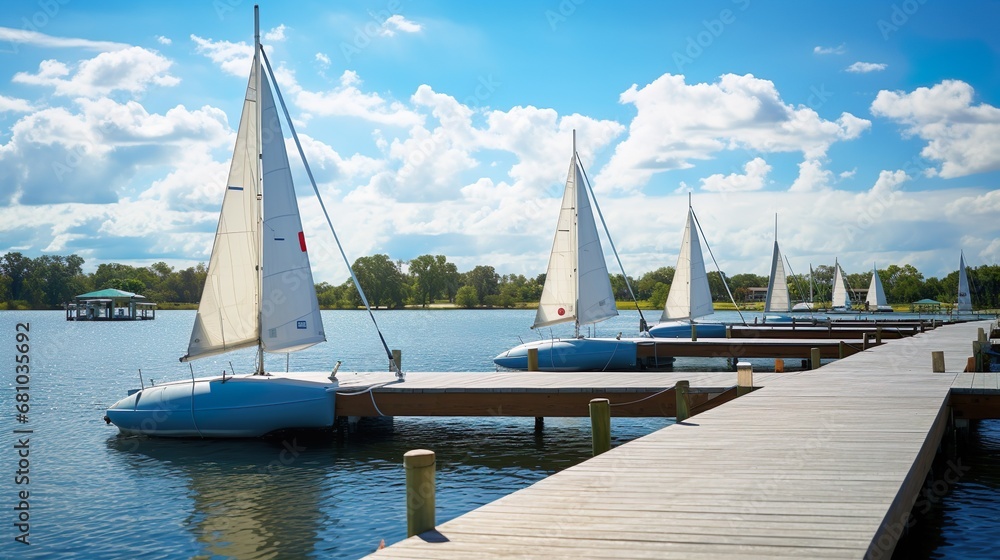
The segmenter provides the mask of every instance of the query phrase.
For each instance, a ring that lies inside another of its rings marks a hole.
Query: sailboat
[[[777,215],[775,221],[775,234],[769,280],[765,301],[764,311],[765,316],[763,321],[773,323],[792,322],[792,318],[786,314],[791,311],[791,302],[787,282],[787,277],[777,239]]]
[[[250,347],[257,347],[256,370],[251,373],[195,378],[192,366],[192,379],[146,386],[134,391],[107,409],[105,420],[116,425],[122,433],[177,437],[259,437],[278,430],[330,428],[335,422],[336,372],[272,373],[264,369],[264,353],[288,353],[302,350],[326,340],[281,126],[270,84],[274,77],[260,43],[258,10],[255,5],[255,51],[207,275],[184,362]],[[313,179],[276,84],[275,90],[311,181]]]
[[[649,334],[654,337],[665,338],[683,338],[692,336],[692,323],[696,326],[697,337],[721,338],[725,336],[725,325],[717,322],[695,322],[695,319],[711,315],[714,311],[695,215],[689,197],[689,209],[675,272],[659,323],[648,330]]]
[[[960,314],[973,312],[970,287],[964,257],[964,250],[960,255],[959,280],[958,287],[956,312]]]
[[[603,321],[618,315],[614,296],[603,251],[577,151],[574,130],[572,155],[547,269],[546,277],[532,329],[570,322],[574,323],[574,336],[570,338],[551,338],[521,344],[496,356],[493,361],[500,367],[523,370],[528,368],[528,349],[538,349],[539,371],[601,371],[636,368],[636,339],[588,338],[581,336],[579,327]]]
[[[814,302],[814,291],[813,270],[810,263],[809,282],[809,299],[805,302],[800,302],[793,305],[791,311],[794,312],[811,312],[815,310]]]
[[[884,289],[875,265],[873,263],[873,272],[866,299],[866,307],[869,312],[892,312],[893,308],[888,305]]]
[[[845,276],[838,262],[835,259],[835,275],[833,281],[833,285],[831,309],[827,310],[828,313],[853,313],[852,305],[849,293],[846,285]]]

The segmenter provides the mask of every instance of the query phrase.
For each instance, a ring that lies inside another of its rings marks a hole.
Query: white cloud
[[[23,99],[8,97],[0,94],[0,113],[9,112],[27,112],[32,110],[32,107],[29,101]]]
[[[0,26],[0,42],[6,42],[12,45],[22,44],[46,48],[58,48],[85,49],[99,51],[114,51],[129,48],[129,44],[105,41],[96,41],[78,38],[57,37],[25,29],[18,29]]]
[[[284,24],[280,24],[280,25],[266,32],[262,36],[263,41],[279,42],[285,40],[285,33],[286,27]]]
[[[323,53],[317,52],[315,55],[315,60],[324,68],[328,68],[332,62],[329,57]]]
[[[880,91],[871,105],[873,115],[885,117],[905,125],[904,135],[918,137],[928,142],[919,154],[930,160],[941,162],[941,168],[935,171],[945,178],[952,178],[1000,169],[1000,109],[985,103],[973,105],[974,89],[968,84],[958,80],[946,80],[929,88],[921,87],[909,93],[884,90]]]
[[[749,75],[722,75],[717,83],[686,84],[683,76],[665,74],[641,89],[634,85],[621,94],[620,102],[634,104],[637,114],[630,124],[628,138],[617,146],[611,161],[600,171],[599,178],[620,188],[633,189],[641,187],[655,174],[666,170],[687,168],[693,165],[692,160],[709,159],[718,151],[746,148],[765,153],[784,152],[802,152],[807,159],[822,158],[832,143],[856,138],[871,126],[869,121],[844,112],[836,121],[823,120],[813,109],[803,106],[795,107],[784,102],[772,82]]]
[[[793,192],[811,192],[821,190],[827,188],[831,181],[833,175],[831,171],[822,168],[822,162],[816,159],[807,159],[799,164],[799,174],[791,186],[789,190]]]
[[[248,76],[254,55],[254,46],[244,42],[234,43],[226,41],[214,41],[210,39],[205,39],[192,34],[190,38],[196,45],[196,52],[204,55],[217,64],[227,73],[235,76],[242,77]]]
[[[762,158],[758,157],[744,164],[744,174],[734,173],[727,175],[715,174],[701,180],[702,190],[718,192],[753,191],[762,189],[767,175],[772,169]]]
[[[397,31],[407,33],[416,33],[422,31],[422,26],[419,24],[406,19],[403,15],[395,14],[386,19],[383,23],[380,33],[384,36],[394,36]]]
[[[156,38],[159,43],[165,45],[170,45],[172,44],[172,40],[170,38],[160,35],[156,36]]]
[[[168,73],[172,62],[155,52],[139,47],[130,47],[126,49],[102,53],[93,58],[80,62],[74,74],[66,64],[56,60],[45,60],[40,63],[38,72],[34,74],[20,72],[14,75],[13,82],[53,87],[56,94],[66,96],[99,97],[115,91],[138,93],[145,91],[149,85],[172,86],[177,84],[181,81]]]
[[[830,47],[816,46],[813,50],[814,54],[825,55],[833,54],[837,54],[837,55],[846,53],[846,44],[841,44],[835,47]]]
[[[846,72],[859,73],[867,73],[885,70],[888,65],[884,63],[872,63],[857,61],[846,68]]]
[[[844,171],[839,174],[839,178],[844,179],[846,179],[851,178],[855,176],[857,172],[857,168],[848,171]]]
[[[282,89],[294,93],[297,105],[304,110],[314,115],[323,116],[351,116],[377,123],[405,127],[417,125],[423,121],[423,117],[398,102],[385,100],[379,94],[362,92],[359,88],[361,81],[356,72],[348,70],[341,75],[339,85],[333,89],[323,92],[315,92],[304,90],[287,78],[281,79]]]

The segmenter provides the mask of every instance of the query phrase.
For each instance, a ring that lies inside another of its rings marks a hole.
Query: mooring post
[[[726,325],[725,330],[727,339],[731,339],[732,337],[732,326],[730,325]]]
[[[867,333],[863,333],[863,339],[862,350],[866,350],[868,349],[869,339],[869,333],[865,332]]]
[[[783,373],[784,371],[784,360],[781,358],[776,358],[775,361],[775,372],[778,373]]]
[[[697,341],[697,325],[692,320],[691,327],[691,340],[693,341]]]
[[[932,351],[932,372],[937,373],[944,373],[945,371],[944,351]]]
[[[753,387],[753,370],[751,362],[737,362],[737,397],[742,396],[752,391]]]
[[[975,366],[975,372],[981,372],[986,371],[985,365],[984,356],[982,349],[983,344],[978,340],[972,342],[973,355]]]
[[[592,428],[592,447],[593,457],[610,450],[611,445],[610,410],[610,404],[608,399],[604,398],[596,398],[589,401],[589,410]]]
[[[544,428],[544,417],[535,417],[535,421],[534,426],[535,433],[541,433]]]
[[[845,358],[846,352],[846,344],[842,339],[838,344],[838,355],[839,359],[841,359]]]
[[[811,369],[816,369],[820,367],[820,361],[821,357],[819,348],[811,348],[810,353]]]
[[[435,453],[429,450],[418,449],[406,452],[403,459],[406,476],[407,531],[408,537],[416,535],[435,528]]]
[[[675,389],[676,403],[676,422],[682,422],[690,417],[690,412],[688,398],[689,389],[690,385],[688,380],[681,380],[676,382],[674,389]]]
[[[401,350],[395,348],[392,352],[392,358],[395,365],[395,371],[401,371]],[[393,371],[393,368],[390,364],[390,371]]]
[[[881,345],[882,343],[882,329],[880,325],[876,326],[875,336],[875,340],[877,345]]]
[[[527,367],[528,371],[539,371],[538,354],[538,348],[529,348],[527,352]]]

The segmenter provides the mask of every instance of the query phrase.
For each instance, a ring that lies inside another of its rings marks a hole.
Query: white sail
[[[579,324],[593,323],[617,315],[617,311],[608,273],[591,206],[575,154],[571,160],[542,294],[532,329],[575,320]]]
[[[182,360],[202,357],[257,344],[259,337],[259,290],[258,274],[259,256],[258,243],[259,205],[257,201],[258,180],[259,134],[256,83],[257,72],[255,63],[249,80],[221,212],[202,295],[191,336],[187,355]]]
[[[772,260],[769,283],[765,301],[765,306],[764,311],[770,313],[782,313],[791,311],[791,305],[787,282],[787,278],[777,240],[775,240],[773,248]]]
[[[694,221],[693,209],[689,207],[689,211],[674,276],[661,318],[660,322],[679,319],[692,319],[713,313],[712,300],[699,238]]]
[[[971,295],[964,258],[964,251],[960,255],[959,282],[957,300],[957,311],[960,313],[971,313],[973,309],[972,304]]]
[[[261,342],[266,352],[291,352],[325,341],[322,322],[300,217],[280,123],[266,73],[262,73],[261,102],[263,190],[263,224],[261,233],[263,260],[261,311]]]
[[[877,271],[877,268],[873,264],[873,272],[866,299],[869,309],[875,310],[881,307],[887,306],[888,304],[883,285]]]
[[[842,270],[838,263],[835,262],[835,276],[833,282],[832,303],[832,307],[837,308],[851,308],[851,300],[847,290],[846,284]]]

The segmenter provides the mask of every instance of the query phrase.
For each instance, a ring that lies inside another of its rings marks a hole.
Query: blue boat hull
[[[649,329],[650,336],[657,338],[690,338],[692,333],[691,323],[687,321],[668,321],[656,325]],[[696,322],[696,333],[699,338],[725,338],[726,334],[726,325],[722,323],[703,322]]]
[[[615,371],[636,369],[636,340],[627,340],[592,338],[579,338],[577,339],[554,339],[535,341],[520,345],[498,355],[494,359],[495,364],[501,367],[518,370],[527,370],[527,350],[535,347],[538,351],[539,371]]]

